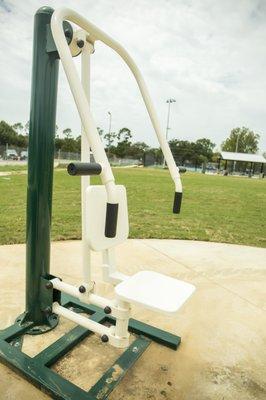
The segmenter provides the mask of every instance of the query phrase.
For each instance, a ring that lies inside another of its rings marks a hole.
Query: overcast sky
[[[171,108],[169,137],[192,140],[203,137],[210,138],[219,147],[232,128],[245,125],[261,135],[260,151],[266,151],[266,0],[260,0],[118,0],[66,0],[62,1],[16,0],[0,0],[0,89],[0,118],[10,123],[27,122],[29,113],[33,22],[33,17],[37,8],[43,5],[49,5],[55,8],[65,6],[75,9],[118,41],[129,51],[143,73],[158,112],[161,123],[165,130],[167,111],[166,99],[171,97],[177,100]],[[92,109],[97,125],[108,131],[108,111],[112,111],[113,119],[112,130],[116,131],[125,126],[131,129],[136,141],[143,141],[157,147],[157,141],[133,77],[120,58],[111,50],[98,42],[92,58]],[[80,133],[79,120],[62,68],[60,69],[57,121],[60,131],[70,126],[75,136]]]

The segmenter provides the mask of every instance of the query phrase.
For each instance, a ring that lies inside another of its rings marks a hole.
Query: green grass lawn
[[[0,172],[9,172],[13,173],[14,172],[23,171],[27,170],[27,165],[11,165],[13,164],[9,165],[8,164],[6,165],[0,165]]]
[[[179,216],[171,213],[174,190],[168,171],[155,169],[116,168],[114,172],[118,183],[125,184],[127,188],[130,220],[130,238],[164,238],[187,239],[234,243],[266,247],[266,180],[217,176],[187,173],[182,176],[184,190],[182,212]],[[66,172],[61,170],[55,170],[54,185],[53,217],[52,240],[79,239],[81,234],[80,223],[80,179],[68,176]],[[25,241],[26,176],[13,174],[7,177],[0,177],[0,244],[20,243]],[[93,179],[92,182],[99,183],[99,179]]]

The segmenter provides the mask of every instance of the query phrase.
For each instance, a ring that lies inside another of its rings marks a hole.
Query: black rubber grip
[[[185,173],[186,172],[186,168],[183,166],[178,166],[179,172],[181,173]]]
[[[98,175],[102,172],[102,168],[100,164],[96,163],[89,163],[80,162],[76,163],[70,163],[67,168],[68,174],[72,176],[75,176]]]
[[[175,192],[174,202],[173,207],[173,213],[179,214],[180,212],[182,200],[182,192]]]
[[[116,235],[117,226],[118,212],[118,204],[115,204],[107,203],[106,213],[105,232],[105,236],[109,238],[114,238]]]

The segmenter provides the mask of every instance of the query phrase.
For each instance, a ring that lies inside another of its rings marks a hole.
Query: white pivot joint
[[[102,308],[106,315],[110,315],[116,319],[116,323],[114,326],[108,327],[94,321],[89,320],[89,319],[63,307],[57,302],[53,303],[53,312],[69,319],[99,335],[103,338],[103,342],[110,342],[114,347],[123,348],[128,347],[129,343],[128,323],[130,315],[130,307],[129,303],[118,299],[112,300],[102,297],[86,291],[86,288],[82,285],[78,288],[62,281],[58,278],[55,278],[50,281],[54,289],[77,298],[81,301],[88,304],[93,304]]]

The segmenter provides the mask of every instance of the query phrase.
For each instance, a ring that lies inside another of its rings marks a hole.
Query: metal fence
[[[6,146],[0,145],[0,160],[1,164],[18,164],[23,162],[27,162],[28,154],[27,149],[21,148],[14,146],[4,145]],[[68,152],[64,152],[60,150],[54,152],[54,158],[57,165],[61,163],[65,164],[71,161],[81,161],[81,154],[79,153]],[[127,166],[140,165],[141,161],[137,159],[126,158],[120,159],[122,158],[117,158],[112,156],[109,161],[110,161],[111,165],[116,166]],[[91,162],[94,161],[92,153],[91,155]]]
[[[113,166],[138,166],[142,164],[142,162],[141,161],[137,159],[123,158],[113,158],[113,157],[109,159],[110,164]]]
[[[261,168],[260,164],[254,164],[251,171],[249,163],[237,162],[234,166],[233,162],[227,164],[227,168],[225,172],[225,164],[223,161],[220,166],[220,170],[218,170],[218,163],[209,163],[196,166],[189,162],[185,162],[183,166],[188,170],[186,171],[209,173],[222,173],[246,176],[255,175],[261,175]],[[22,148],[7,144],[5,145],[0,145],[0,162],[2,165],[7,164],[20,164],[22,165],[27,163],[27,159],[28,153],[26,148]],[[153,153],[146,152],[143,156],[143,160],[128,158],[118,158],[112,155],[109,159],[111,165],[120,167],[133,166],[156,167],[161,168],[163,167],[161,158],[157,161]],[[64,152],[59,150],[54,152],[55,165],[66,164],[72,161],[81,161],[81,153]],[[91,162],[94,161],[92,153],[91,155]],[[177,166],[179,165],[178,160],[176,159]]]
[[[56,151],[55,150],[54,158],[58,161],[80,161],[81,157],[80,153],[64,152],[60,150]]]

